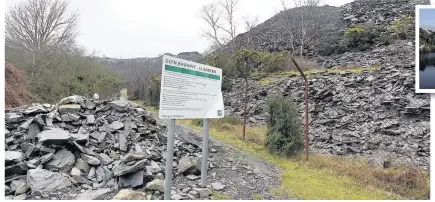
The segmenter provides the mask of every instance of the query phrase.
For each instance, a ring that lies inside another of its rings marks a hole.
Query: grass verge
[[[313,69],[305,70],[304,73],[307,77],[307,78],[324,73],[330,73],[337,74],[345,72],[349,72],[354,74],[358,74],[364,71],[368,71],[370,72],[377,71],[381,68],[380,65],[374,65],[376,66],[366,68],[358,67],[336,67],[324,70],[318,69]],[[263,86],[268,85],[271,83],[278,83],[284,80],[290,76],[300,76],[300,73],[297,71],[282,71],[284,72],[279,72],[267,74],[263,73],[261,74],[257,73],[255,74],[251,74],[251,76],[261,78],[258,85]]]
[[[247,127],[246,141],[242,143],[241,138],[242,124],[234,118],[225,118],[221,119],[212,120],[210,126],[210,134],[214,137],[220,140],[233,145],[251,154],[283,168],[282,179],[282,185],[275,190],[278,199],[285,195],[302,199],[368,199],[428,199],[430,191],[429,178],[429,174],[425,172],[402,167],[385,169],[368,166],[364,161],[360,159],[352,160],[348,158],[311,154],[309,161],[305,161],[302,156],[288,158],[275,155],[268,152],[264,145],[266,131],[266,127]],[[199,131],[202,131],[202,122],[197,120],[178,120],[177,122]]]

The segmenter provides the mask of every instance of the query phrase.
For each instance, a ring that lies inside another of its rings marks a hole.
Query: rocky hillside
[[[312,18],[322,24],[321,36],[318,36],[311,47],[305,47],[304,53],[306,57],[317,62],[319,66],[327,67],[340,66],[358,66],[367,67],[373,64],[369,61],[363,61],[374,49],[378,50],[384,48],[386,41],[394,41],[395,30],[390,29],[394,22],[398,20],[402,17],[414,17],[415,5],[431,4],[429,0],[356,0],[340,7],[324,6],[315,8]],[[249,32],[238,35],[235,39],[235,43],[254,49],[264,51],[276,51],[291,50],[290,38],[288,28],[294,26],[298,26],[295,20],[302,8],[294,8],[279,13],[263,23],[254,28]],[[344,40],[344,31],[350,27],[355,26],[370,26],[377,29],[374,37],[373,42],[367,50],[362,52],[357,50],[351,49],[344,50],[344,53],[327,56],[321,52],[337,49],[341,48],[336,45]],[[406,43],[408,42],[413,43],[414,34],[400,38]],[[229,45],[220,49],[213,53],[214,54],[229,50]],[[354,62],[345,58],[355,58]],[[252,42],[248,44],[248,37]],[[313,32],[307,34],[316,34],[313,29]]]
[[[430,154],[430,99],[428,95],[415,95],[414,90],[414,66],[409,66],[404,70],[398,70],[396,66],[388,66],[378,70],[355,73],[349,71],[337,72],[323,72],[310,76],[309,85],[310,143],[310,148],[324,154],[365,156],[376,161],[382,162],[388,159],[394,159],[395,163],[428,166]],[[279,93],[292,99],[299,105],[301,120],[303,115],[304,88],[303,79],[299,76],[290,75],[283,78],[276,78],[266,85],[260,85],[260,79],[252,79],[249,91],[249,102],[248,107],[250,124],[263,125],[266,119],[265,104],[267,95],[274,93]],[[232,81],[233,87],[230,92],[224,94],[226,113],[243,118],[243,82],[240,78]]]
[[[278,51],[290,50],[291,49],[289,29],[295,29],[299,24],[298,20],[301,12],[305,12],[305,8],[294,8],[286,11],[283,11],[255,27],[249,32],[240,34],[234,39],[236,45],[242,45],[251,49],[260,50],[264,51],[265,50],[273,52]],[[322,33],[318,39],[316,45],[325,41],[329,41],[340,36],[342,31],[346,28],[346,24],[341,19],[340,8],[331,6],[323,6],[319,7],[315,7],[315,11],[313,13],[312,20],[322,24]],[[229,51],[229,44],[216,52]],[[309,35],[318,35],[318,31],[317,33],[306,33]]]

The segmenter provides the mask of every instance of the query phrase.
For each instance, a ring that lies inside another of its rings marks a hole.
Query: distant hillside
[[[420,25],[421,30],[422,29],[426,29],[431,31],[435,31],[435,26],[433,25]]]
[[[427,29],[420,28],[419,35],[419,40],[420,38],[419,45],[420,52],[425,52],[423,53],[430,52],[434,52],[435,50],[435,32],[431,30]]]
[[[105,58],[97,58],[100,64],[104,65],[106,67],[111,71],[117,74],[125,81],[130,81],[135,78],[139,75],[143,76],[149,73],[153,73],[158,75],[161,74],[162,59],[163,55],[168,55],[188,60],[197,62],[201,61],[203,57],[200,53],[196,52],[182,52],[177,55],[169,54],[171,53],[166,53],[158,57],[148,58],[137,58],[127,59]]]

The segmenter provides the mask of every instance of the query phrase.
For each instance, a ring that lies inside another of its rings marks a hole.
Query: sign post
[[[168,130],[167,137],[168,135],[167,142],[167,146],[166,165],[165,172],[164,193],[164,200],[169,200],[171,197],[171,190],[172,178],[173,158],[174,148],[175,128],[175,123],[176,123],[175,119],[170,119],[168,122],[167,126]]]
[[[173,158],[175,131],[175,119],[204,119],[203,132],[202,158],[201,173],[201,185],[206,186],[207,170],[208,148],[209,126],[209,118],[224,118],[224,107],[221,89],[222,77],[222,70],[218,68],[181,59],[165,55],[163,56],[159,112],[159,119],[169,119],[168,126],[168,133],[166,162],[164,192],[164,199],[168,201],[171,197]]]
[[[202,155],[201,174],[201,178],[200,185],[202,186],[206,186],[207,170],[207,166],[208,166],[207,162],[208,156],[208,146],[209,138],[208,140],[209,134],[209,121],[208,119],[204,119],[203,122],[203,136]]]

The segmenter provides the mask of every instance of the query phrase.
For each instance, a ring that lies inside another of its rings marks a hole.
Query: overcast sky
[[[160,54],[167,53],[177,54],[180,52],[195,51],[202,52],[211,44],[202,36],[202,30],[206,27],[203,21],[199,18],[200,14],[199,9],[205,4],[213,2],[212,0],[96,0],[70,0],[70,6],[71,10],[77,10],[80,14],[79,23],[78,27],[80,34],[77,39],[77,42],[85,47],[90,51],[96,51],[97,55],[102,56],[121,58],[150,57],[155,57]],[[261,23],[274,15],[281,9],[281,5],[280,0],[240,0],[238,14],[237,18],[239,19],[240,31],[244,30],[243,22],[242,18],[247,16],[252,18],[258,14]],[[339,6],[352,1],[353,0],[322,0],[323,4]],[[11,6],[27,0],[6,0],[6,13]],[[289,6],[293,6],[292,1],[287,0]]]

